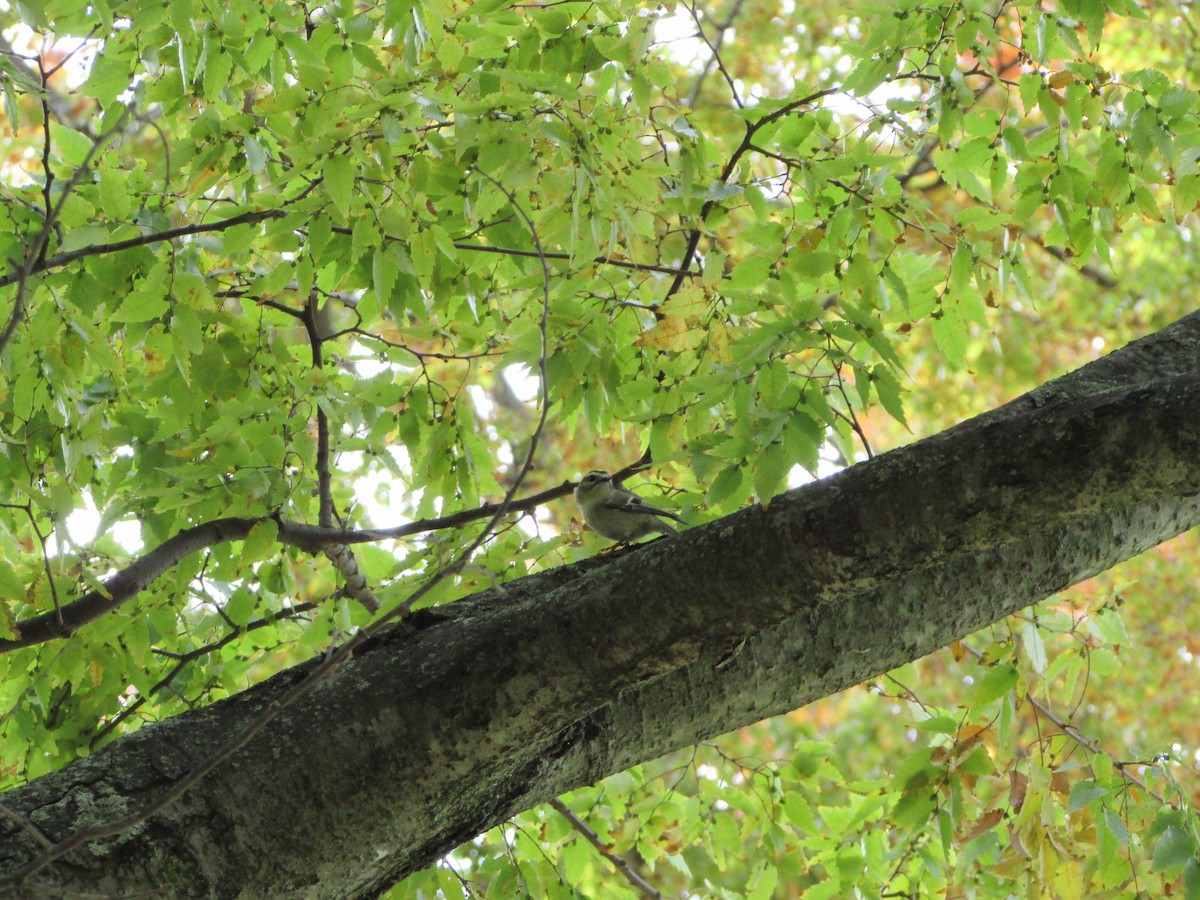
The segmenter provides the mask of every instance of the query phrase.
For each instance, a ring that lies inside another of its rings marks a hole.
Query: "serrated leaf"
[[[975,686],[971,698],[971,703],[973,707],[985,706],[1002,696],[1014,687],[1019,679],[1019,672],[1014,666],[1005,664],[993,667]]]
[[[224,47],[211,45],[206,57],[203,75],[203,95],[209,99],[216,99],[228,85],[233,69],[233,61],[230,53]]]
[[[932,319],[932,329],[935,341],[938,347],[952,364],[959,366],[963,363],[968,342],[968,334],[966,325],[954,307],[948,304],[942,304],[941,315]]]
[[[903,389],[899,382],[893,374],[887,367],[880,365],[872,368],[872,379],[881,403],[890,416],[908,429],[903,402]]]
[[[761,863],[761,869],[756,880],[752,882],[754,886],[746,896],[748,900],[769,900],[773,897],[778,879],[778,870],[773,866],[766,863]]]
[[[772,258],[765,255],[759,255],[737,264],[729,275],[727,284],[730,289],[745,289],[759,287],[767,281],[773,266]]]
[[[1087,780],[1079,782],[1072,786],[1069,796],[1066,812],[1071,813],[1081,810],[1094,801],[1108,796],[1109,790],[1096,784],[1094,781]]]
[[[1200,860],[1193,858],[1187,861],[1184,868],[1183,879],[1185,900],[1200,900]]]
[[[791,823],[808,832],[815,833],[820,832],[820,826],[809,804],[799,792],[791,791],[786,795],[783,806],[784,811]]]
[[[167,312],[169,305],[167,299],[156,289],[149,290],[136,290],[127,296],[113,315],[113,320],[117,322],[134,323],[150,321],[158,318]]]
[[[1166,828],[1155,844],[1152,861],[1152,870],[1159,871],[1174,869],[1183,865],[1196,857],[1197,847],[1196,839],[1190,830],[1180,828],[1172,825]]]
[[[93,140],[76,130],[52,120],[50,124],[51,144],[53,151],[62,161],[73,166],[81,166],[93,146]]]
[[[774,497],[786,488],[788,473],[793,463],[786,456],[782,445],[777,443],[764,448],[754,461],[752,471],[755,494],[759,503],[765,505]]]
[[[348,219],[352,205],[354,182],[354,174],[351,162],[344,154],[335,154],[326,161],[323,173],[324,178],[323,187],[344,220]]]
[[[706,495],[706,505],[718,507],[726,500],[732,497],[742,489],[744,477],[740,469],[735,466],[724,469],[710,482]]]
[[[398,273],[397,263],[388,247],[377,248],[372,257],[372,275],[374,291],[380,302],[389,308]]]
[[[106,217],[110,220],[127,218],[131,207],[131,203],[127,190],[123,173],[109,169],[103,169],[99,174],[99,185],[101,201]]]
[[[278,524],[275,519],[267,518],[256,523],[243,543],[242,551],[238,563],[243,566],[262,561],[273,555],[276,549],[278,534]]]
[[[1047,662],[1046,653],[1039,626],[1033,621],[1022,621],[1022,642],[1029,657],[1031,665],[1036,673],[1041,674],[1045,672]]]
[[[252,136],[247,136],[243,141],[243,149],[250,171],[256,175],[264,174],[269,156],[262,143]]]
[[[233,593],[223,607],[224,614],[236,625],[240,626],[248,623],[255,609],[258,597],[245,586],[240,586]]]
[[[353,263],[360,259],[367,249],[378,245],[381,236],[373,216],[368,216],[357,217],[352,229],[350,262]]]
[[[1130,836],[1128,827],[1123,819],[1113,810],[1106,806],[1104,809],[1103,820],[1106,830],[1123,846],[1128,846],[1130,841]]]

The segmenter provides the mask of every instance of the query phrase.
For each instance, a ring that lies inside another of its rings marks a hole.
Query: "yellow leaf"
[[[683,317],[673,316],[664,316],[654,327],[640,335],[634,342],[635,345],[651,349],[664,350],[683,349],[676,345],[687,329],[687,325]]]
[[[715,359],[722,364],[728,364],[733,361],[730,349],[731,340],[728,327],[722,319],[714,319],[709,326],[709,345]]]

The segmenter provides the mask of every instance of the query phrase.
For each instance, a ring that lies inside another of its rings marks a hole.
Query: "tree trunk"
[[[365,646],[352,661],[289,706],[232,758],[167,809],[116,837],[93,841],[33,875],[27,882],[80,891],[159,891],[168,896],[370,896],[518,811],[642,761],[810,702],[920,657],[1200,523],[1200,313],[965,424],[754,507],[613,559],[596,559],[542,573],[410,618]],[[14,873],[39,853],[30,824],[51,840],[135,813],[304,677],[311,663],[286,672],[234,698],[144,729],[1,798],[10,815],[0,815],[0,872]]]

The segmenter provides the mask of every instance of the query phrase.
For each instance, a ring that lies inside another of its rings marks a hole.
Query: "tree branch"
[[[603,256],[596,256],[590,262],[599,265],[609,265],[630,270],[663,274],[675,276],[681,279],[687,277],[698,277],[700,272],[656,264],[634,262]],[[541,252],[519,249],[455,242],[452,246],[461,250],[531,258],[539,258],[545,260],[571,260],[572,256],[566,253],[547,251]]]
[[[266,707],[262,708],[210,750],[206,747],[200,758],[152,799],[123,816],[100,824],[79,828],[23,867],[14,877],[23,882],[86,843],[126,832],[172,805],[226,761],[249,743],[280,715],[345,664],[368,642],[376,639],[384,625],[408,615],[417,603],[447,576],[460,570],[475,552],[491,535],[495,526],[508,509],[524,478],[531,469],[548,413],[548,327],[550,300],[550,275],[547,263],[542,258],[543,298],[540,320],[541,343],[539,361],[539,419],[528,443],[528,449],[518,473],[495,512],[475,539],[447,566],[439,570],[397,606],[355,634]],[[536,247],[541,251],[541,243],[533,220],[520,206],[511,192],[488,174],[475,169],[506,195],[529,228]]]
[[[61,606],[60,611],[45,613],[17,623],[18,637],[0,640],[0,654],[54,639],[68,637],[84,625],[116,609],[146,588],[155,579],[175,566],[191,553],[225,542],[245,539],[256,524],[267,517],[230,517],[207,522],[181,531],[104,582],[103,586]],[[279,520],[278,542],[312,553],[321,553],[331,547],[401,538],[425,532],[457,527],[494,515],[502,508],[500,503],[492,503],[443,517],[420,520],[392,528],[357,530],[315,526]],[[574,485],[565,484],[509,504],[506,511],[526,512],[543,503],[570,493]]]
[[[624,556],[556,568],[436,609],[424,610],[223,701],[140,730],[65,768],[6,794],[3,803],[57,843],[50,854],[14,820],[0,817],[0,868],[13,888],[29,873],[61,889],[113,884],[273,896],[316,882],[330,895],[371,896],[518,812],[632,765],[871,680],[1200,523],[1200,312],[1159,333],[948,431]],[[329,840],[305,840],[317,815]],[[79,831],[81,807],[101,809]],[[207,774],[207,790],[183,794]],[[237,764],[214,769],[240,748]],[[87,854],[62,855],[88,842]]]
[[[612,851],[610,847],[602,841],[598,834],[578,816],[559,797],[549,801],[549,805],[556,811],[606,859],[613,865],[630,884],[648,896],[654,898],[662,898],[661,892],[643,879],[633,868],[627,860]]]
[[[112,127],[94,139],[80,164],[66,181],[55,204],[51,208],[48,187],[45,196],[47,206],[42,224],[16,272],[0,277],[0,287],[15,283],[17,287],[8,321],[0,335],[0,355],[2,355],[25,314],[25,295],[29,278],[47,267],[45,255],[53,229],[70,194],[88,170],[95,155],[108,140],[122,129],[129,111],[127,106],[117,117]],[[50,149],[48,107],[44,107],[47,114],[43,124],[46,131],[44,161],[49,174],[48,159]]]
[[[747,121],[742,141],[729,157],[718,178],[718,183],[726,184],[743,156],[752,149],[755,135],[764,127],[797,110],[810,105],[820,99],[839,92],[841,88],[827,88],[812,93],[804,97],[788,103],[755,121]],[[717,203],[716,199],[709,199],[702,205],[698,218],[698,224],[691,229],[686,247],[672,282],[664,296],[664,301],[672,296],[682,287],[684,275],[691,266],[703,232],[703,224]]]
[[[64,266],[83,258],[112,253],[196,234],[218,231],[241,225],[251,224],[288,215],[290,211],[283,209],[266,210],[246,212],[218,222],[192,224],[146,234],[136,237],[104,244],[92,244],[43,260],[29,271],[30,275]],[[21,272],[11,272],[0,277],[0,287],[16,283],[21,279]]]

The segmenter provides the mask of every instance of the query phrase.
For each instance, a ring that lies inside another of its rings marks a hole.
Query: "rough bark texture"
[[[370,896],[521,809],[634,764],[836,692],[949,643],[1200,523],[1200,313],[974,420],[774,500],[612,560],[593,560],[525,579],[411,618],[367,646],[354,661],[288,708],[234,758],[166,811],[119,837],[93,842],[35,876],[37,882],[88,891],[159,890],[169,896]],[[148,728],[1,798],[9,811],[26,817],[53,840],[133,811],[191,768],[304,675],[300,666],[223,703]],[[13,820],[0,815],[0,872],[12,872],[37,854],[36,842]]]

